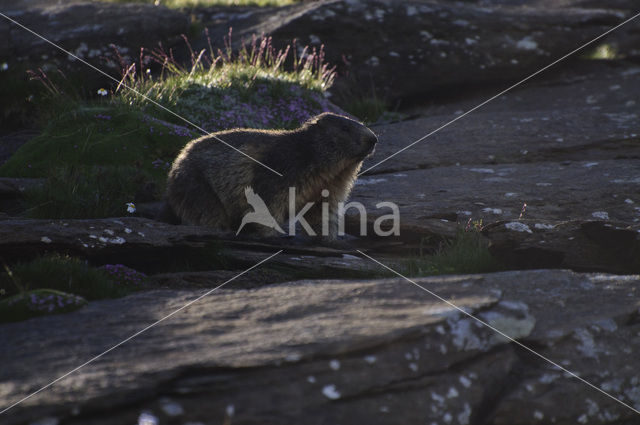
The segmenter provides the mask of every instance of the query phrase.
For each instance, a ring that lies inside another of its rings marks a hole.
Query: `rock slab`
[[[252,424],[328,423],[355,424],[439,423],[478,424],[584,423],[633,424],[638,415],[425,292],[430,290],[630,405],[640,408],[640,359],[635,354],[640,347],[639,276],[619,276],[542,270],[491,274],[415,279],[425,291],[401,279],[345,281],[302,281],[249,290],[234,290],[232,284],[206,297],[7,412],[2,423],[21,424],[48,417],[60,424],[134,423],[142,413],[153,415],[163,423],[185,422]],[[95,302],[84,309],[70,314],[39,318],[0,327],[4,342],[0,348],[0,399],[5,407],[199,296],[203,291],[149,291],[117,300]]]

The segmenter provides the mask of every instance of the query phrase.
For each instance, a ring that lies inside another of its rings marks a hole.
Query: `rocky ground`
[[[639,34],[637,22],[606,40],[628,57],[601,61],[574,60],[549,70],[379,165],[380,161],[454,119],[550,61],[628,16],[632,2],[617,1],[605,10],[586,0],[521,5],[519,1],[389,3],[372,1],[309,3],[277,11],[208,9],[196,12],[219,33],[232,22],[239,35],[262,29],[283,40],[293,35],[326,42],[328,52],[349,52],[353,80],[368,86],[373,74],[379,87],[413,103],[405,121],[373,125],[381,140],[351,196],[368,207],[368,224],[389,211],[376,209],[377,202],[392,201],[400,206],[401,234],[398,238],[358,240],[353,245],[391,266],[426,238],[451,237],[470,220],[482,220],[492,253],[514,271],[481,275],[422,278],[414,280],[353,278],[355,272],[376,276],[384,272],[378,265],[352,251],[278,241],[237,240],[203,228],[167,225],[143,218],[88,220],[28,220],[12,217],[11,206],[31,181],[1,180],[0,254],[7,262],[53,251],[73,253],[98,263],[123,262],[154,272],[149,290],[119,299],[93,302],[77,312],[0,325],[0,410],[19,400],[279,250],[286,251],[0,416],[1,424],[87,424],[134,423],[143,415],[153,415],[163,424],[353,424],[635,424],[638,414],[427,293],[432,291],[632,407],[640,410],[640,367],[636,353],[640,348],[640,162],[638,117],[640,64],[632,47]],[[8,12],[59,36],[56,40],[93,59],[108,33],[121,36],[112,42],[150,45],[158,33],[170,42],[189,27],[184,14],[151,7],[148,31],[120,32],[117,26],[100,28],[101,39],[88,37],[84,48],[75,42],[97,23],[98,9],[114,19],[146,19],[146,7],[70,3],[43,7],[23,0]],[[211,243],[223,243],[226,257],[221,269],[175,272],[157,266],[207,249]],[[3,21],[0,32],[11,34],[0,44],[0,57],[23,50],[36,58],[47,55],[44,44],[31,40]],[[74,33],[44,26],[43,14],[64,29],[66,20],[83,15],[86,25]],[[421,45],[429,61],[409,57],[413,45]],[[353,38],[332,30],[327,21],[348,29]],[[20,133],[0,153],[8,156]],[[348,228],[355,229],[359,218],[348,216]]]
[[[4,423],[21,423],[38,418],[54,418],[68,424],[134,423],[140,414],[151,413],[167,424],[204,423],[264,424],[269,423],[446,423],[469,424],[596,423],[635,423],[636,413],[606,397],[402,279],[366,281],[360,280],[299,281],[249,290],[226,288],[215,292],[10,411]],[[589,275],[556,269],[419,279],[414,283],[454,302],[461,308],[628,403],[639,406],[638,360],[632,342],[638,339],[638,276]],[[190,301],[204,291],[155,290],[117,300],[95,302],[77,312],[0,326],[4,340],[0,353],[4,365],[0,393],[6,402],[16,401],[78,365],[78,359],[88,359]]]

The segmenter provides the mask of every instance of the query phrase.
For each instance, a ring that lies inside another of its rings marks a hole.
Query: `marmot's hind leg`
[[[220,198],[215,191],[202,180],[192,180],[191,184],[187,186],[183,194],[182,211],[181,215],[184,222],[191,224],[211,227],[226,230],[232,228],[232,222]]]
[[[155,218],[158,222],[159,221],[175,225],[181,224],[181,219],[177,215],[173,209],[166,200],[163,203],[162,208]]]

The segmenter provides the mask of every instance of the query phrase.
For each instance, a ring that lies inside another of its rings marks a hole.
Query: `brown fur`
[[[166,199],[166,216],[173,214],[184,223],[209,226],[223,230],[235,231],[244,215],[252,210],[246,200],[244,192],[246,187],[251,187],[265,202],[273,216],[283,229],[288,230],[288,199],[290,186],[296,187],[296,211],[309,202],[316,202],[314,209],[304,216],[319,235],[321,228],[321,202],[328,202],[330,213],[330,238],[337,236],[337,205],[348,197],[363,161],[372,151],[378,139],[367,127],[346,117],[330,113],[324,113],[309,120],[299,128],[292,131],[236,129],[215,133],[217,137],[282,174],[282,178],[211,136],[205,136],[189,142],[175,160],[169,172]],[[322,189],[329,190],[330,195],[327,199],[321,196]]]

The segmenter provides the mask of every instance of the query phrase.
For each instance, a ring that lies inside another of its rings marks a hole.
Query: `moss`
[[[55,314],[71,312],[81,308],[88,303],[84,298],[71,294],[59,291],[47,289],[40,289],[22,293],[0,300],[0,323],[7,322],[13,322],[27,319],[33,317],[49,314]]]

